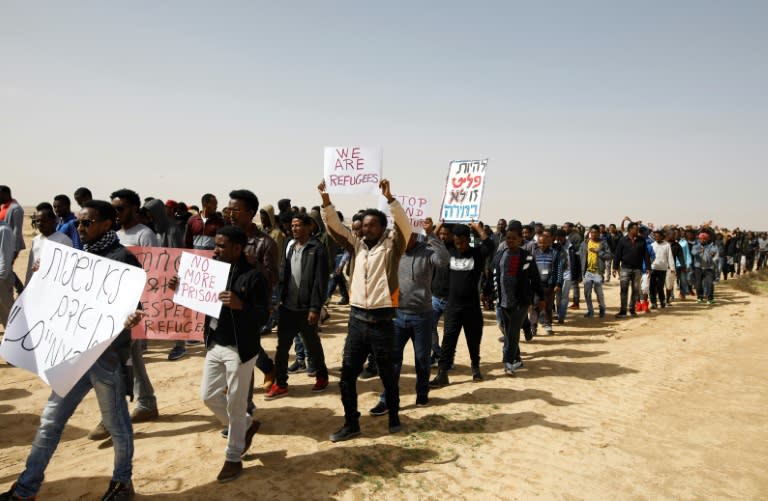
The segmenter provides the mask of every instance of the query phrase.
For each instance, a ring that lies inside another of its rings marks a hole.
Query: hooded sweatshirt
[[[159,246],[164,247],[169,247],[168,242],[168,232],[170,224],[168,220],[163,201],[158,199],[153,199],[146,203],[145,207],[151,215],[155,231],[159,242]]]
[[[434,269],[447,268],[450,258],[448,251],[442,241],[434,235],[429,235],[426,242],[417,242],[413,248],[406,250],[399,262],[398,276],[400,289],[399,302],[399,310],[405,313],[419,314],[432,311],[432,294],[431,285]]]
[[[310,212],[310,217],[314,220],[318,227],[318,232],[312,236],[318,239],[325,246],[329,262],[329,269],[334,269],[335,257],[338,251],[338,246],[336,242],[333,238],[330,238],[321,215],[319,211],[313,209]]]
[[[286,242],[285,241],[285,236],[278,226],[276,219],[273,205],[266,205],[259,210],[268,216],[269,226],[268,228],[262,228],[262,230],[268,234],[275,242],[279,251],[280,264],[282,264]]]

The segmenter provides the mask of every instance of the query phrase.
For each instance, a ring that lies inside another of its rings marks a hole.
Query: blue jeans
[[[143,358],[143,347],[140,340],[131,340],[131,360],[133,368],[133,392],[137,402],[136,407],[137,410],[157,410],[157,404],[153,386],[152,386]]]
[[[112,480],[120,482],[130,482],[132,477],[133,432],[126,399],[126,388],[123,370],[116,353],[109,351],[100,357],[75,385],[67,395],[61,397],[52,392],[40,417],[41,423],[32,444],[32,448],[23,471],[16,484],[15,494],[22,497],[30,497],[36,495],[43,481],[45,470],[58,445],[64,428],[68,420],[90,390],[94,389],[101,414],[102,421],[112,438],[114,453],[114,464]]]
[[[511,308],[501,308],[502,322],[505,340],[502,352],[502,358],[504,363],[513,363],[522,359],[519,346],[520,332],[528,312],[528,306],[517,305]]]
[[[631,287],[631,301],[629,304],[629,310],[634,313],[636,303],[640,300],[641,294],[641,279],[643,273],[641,269],[633,269],[622,267],[620,271],[620,313],[626,313],[627,311],[630,287]]]
[[[335,270],[339,267],[343,254],[337,254],[335,258],[335,265],[330,278],[328,285],[326,296],[329,300],[338,285],[340,295],[342,300],[349,301],[349,295],[346,280],[343,273],[335,273]]]
[[[432,295],[433,320],[432,329],[432,341],[431,354],[435,359],[439,359],[441,354],[439,335],[437,330],[437,326],[441,317],[447,308],[447,299],[442,299]]]
[[[398,310],[394,322],[394,335],[393,359],[396,382],[399,386],[399,381],[402,365],[404,349],[409,340],[413,341],[416,376],[416,391],[417,397],[428,395],[429,390],[431,335],[431,327],[433,323],[433,312],[415,314],[405,313]],[[386,390],[380,394],[380,401],[386,402]]]
[[[568,311],[570,291],[574,283],[572,280],[564,280],[563,285],[559,293],[559,300],[557,303],[558,320],[564,321]],[[578,295],[574,295],[574,302],[578,304],[579,300]]]

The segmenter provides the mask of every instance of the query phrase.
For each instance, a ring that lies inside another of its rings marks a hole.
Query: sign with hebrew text
[[[480,211],[485,182],[488,159],[482,160],[454,161],[450,162],[444,194],[440,212],[440,219],[450,223],[477,221],[480,219]]]

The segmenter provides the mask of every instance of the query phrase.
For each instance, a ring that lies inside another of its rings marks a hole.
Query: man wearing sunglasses
[[[34,499],[43,481],[45,469],[56,449],[67,421],[93,387],[104,424],[111,435],[115,457],[113,471],[109,487],[101,499],[111,501],[132,499],[134,495],[132,483],[133,432],[126,400],[126,365],[129,357],[130,331],[141,319],[143,312],[137,310],[124,321],[124,329],[93,365],[63,398],[52,392],[42,413],[40,424],[23,472],[8,492],[0,494],[0,500]],[[109,202],[93,200],[84,203],[78,224],[78,230],[85,251],[134,266],[141,267],[136,258],[119,243],[116,233],[112,230],[115,219],[115,212]]]
[[[158,247],[159,243],[156,235],[150,228],[138,222],[138,214],[141,203],[141,199],[137,193],[129,189],[121,189],[111,194],[111,204],[115,212],[115,227],[119,228],[115,234],[120,244],[127,247],[135,246]],[[133,394],[136,398],[137,402],[135,409],[131,414],[132,423],[138,423],[157,419],[158,415],[157,403],[153,387],[146,369],[142,354],[145,345],[139,340],[133,340],[131,344],[131,355],[133,370]],[[92,440],[102,440],[109,437],[109,432],[102,421],[89,433],[88,438]]]

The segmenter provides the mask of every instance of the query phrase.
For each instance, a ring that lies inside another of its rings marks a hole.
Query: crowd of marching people
[[[225,460],[217,478],[221,483],[236,479],[242,471],[242,459],[260,428],[253,396],[255,385],[268,401],[289,395],[289,376],[303,371],[314,377],[313,393],[329,388],[329,374],[320,333],[333,295],[338,291],[337,305],[350,306],[339,383],[344,422],[329,438],[336,443],[361,434],[356,380],[379,375],[382,393],[369,414],[388,417],[389,433],[400,432],[400,376],[405,348],[412,342],[416,372],[415,405],[428,406],[430,391],[449,385],[460,334],[464,333],[474,381],[483,381],[479,352],[483,336],[483,310],[494,311],[501,335],[504,372],[510,377],[523,368],[519,337],[532,342],[537,335],[552,335],[568,316],[578,313],[589,319],[607,317],[603,283],[619,281],[620,307],[613,317],[621,319],[666,308],[678,300],[714,304],[716,283],[766,266],[768,237],[751,231],[729,230],[707,223],[696,226],[659,226],[625,217],[618,225],[546,224],[500,219],[494,229],[479,222],[450,224],[428,218],[417,232],[392,193],[389,181],[381,180],[380,189],[387,201],[393,224],[378,208],[358,211],[347,226],[322,182],[318,187],[320,205],[307,210],[283,199],[274,206],[261,206],[255,193],[246,189],[232,190],[223,209],[213,194],[202,195],[200,206],[140,196],[130,188],[114,191],[105,200],[96,200],[86,187],[73,193],[80,210],[74,214],[69,196],[61,194],[37,204],[30,220],[37,233],[31,244],[24,280],[13,272],[13,264],[25,244],[23,236],[24,211],[7,186],[0,186],[0,323],[6,324],[15,297],[36,272],[44,244],[49,240],[139,267],[128,246],[204,249],[231,266],[219,318],[205,317],[201,399],[224,426]],[[131,331],[143,318],[141,307],[125,319],[123,331],[67,395],[50,395],[22,475],[0,499],[34,499],[68,419],[92,387],[102,416],[88,437],[97,441],[111,436],[115,452],[114,471],[103,500],[131,499],[135,493],[132,484],[133,424],[159,418],[157,397],[144,363],[146,340],[131,340]],[[167,356],[171,361],[185,358],[188,346],[202,341],[175,341]],[[261,345],[261,337],[277,330],[277,350],[272,358]],[[256,386],[254,367],[260,371],[263,382]],[[171,290],[179,284],[176,276],[168,282]],[[136,402],[130,414],[126,395]]]

